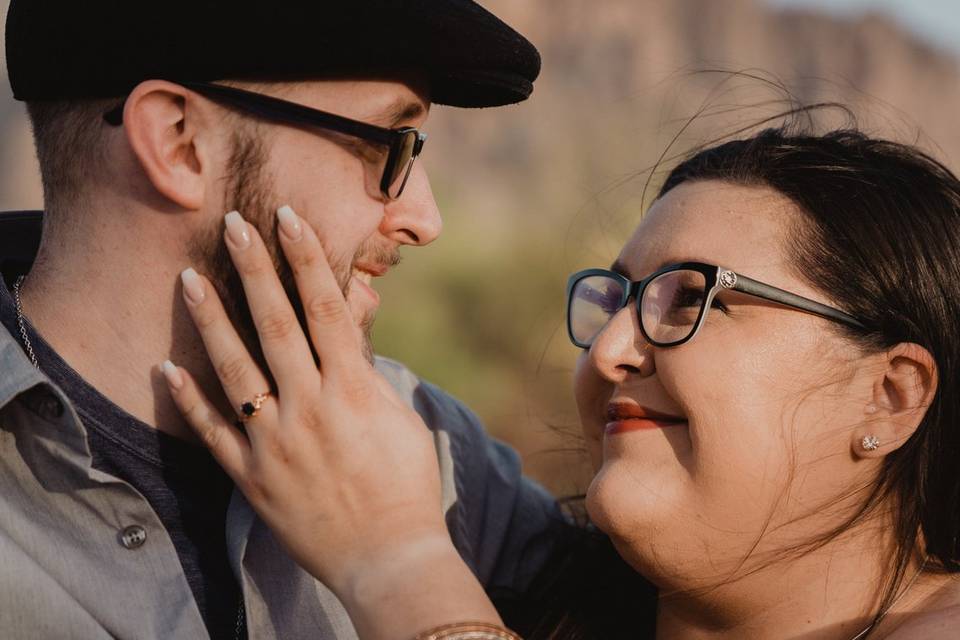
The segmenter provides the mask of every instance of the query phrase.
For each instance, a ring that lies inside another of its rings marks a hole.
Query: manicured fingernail
[[[278,209],[277,214],[280,228],[289,241],[297,242],[302,238],[302,227],[299,217],[290,206],[284,205]]]
[[[183,387],[184,381],[182,374],[170,360],[167,360],[162,363],[161,368],[168,383],[173,389],[178,390]]]
[[[246,223],[238,211],[233,211],[225,215],[227,235],[234,246],[238,249],[246,249],[250,244],[250,236]]]
[[[196,271],[192,268],[188,268],[181,273],[181,278],[183,286],[184,294],[188,301],[195,305],[201,304],[205,299],[205,292],[203,283]]]

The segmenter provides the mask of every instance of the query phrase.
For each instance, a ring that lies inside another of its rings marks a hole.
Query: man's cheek
[[[374,356],[371,337],[372,327],[378,305],[371,304],[369,295],[362,290],[352,277],[347,288],[346,299],[354,324],[355,330],[365,358],[372,364]]]
[[[359,326],[362,322],[367,312],[366,308],[361,302],[355,286],[352,279],[347,287],[346,299],[355,325]]]

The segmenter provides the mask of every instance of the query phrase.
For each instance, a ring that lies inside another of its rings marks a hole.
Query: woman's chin
[[[586,494],[585,505],[592,523],[610,536],[626,540],[637,537],[645,538],[648,530],[656,531],[659,527],[655,524],[668,515],[659,513],[672,501],[662,495],[661,491],[652,490],[637,474],[630,473],[625,464],[607,460],[599,469],[591,482]]]

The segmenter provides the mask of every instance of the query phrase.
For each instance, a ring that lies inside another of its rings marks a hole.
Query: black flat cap
[[[488,107],[519,102],[529,97],[540,68],[540,55],[528,40],[471,0],[265,0],[255,3],[242,0],[12,0],[7,16],[6,39],[8,74],[15,98],[27,101],[121,97],[143,80],[297,79],[412,70],[427,75],[433,102],[462,107]]]

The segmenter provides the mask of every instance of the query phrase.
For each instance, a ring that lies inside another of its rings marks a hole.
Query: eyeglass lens
[[[639,307],[640,319],[644,333],[652,343],[662,346],[673,344],[687,339],[694,331],[700,318],[707,289],[706,277],[701,272],[690,270],[675,270],[660,275],[649,281],[643,291]],[[623,283],[609,276],[591,275],[577,281],[572,291],[568,308],[568,319],[572,338],[581,346],[589,346],[610,320],[625,304]]]
[[[576,282],[571,292],[568,309],[568,321],[572,338],[581,346],[588,346],[623,305],[624,291],[623,284],[619,281],[604,275],[591,275],[583,278]]]
[[[387,195],[392,199],[398,198],[404,189],[412,168],[418,135],[416,131],[408,131],[403,135],[394,151],[395,157],[391,166],[387,168],[390,174],[384,177],[387,185]]]

